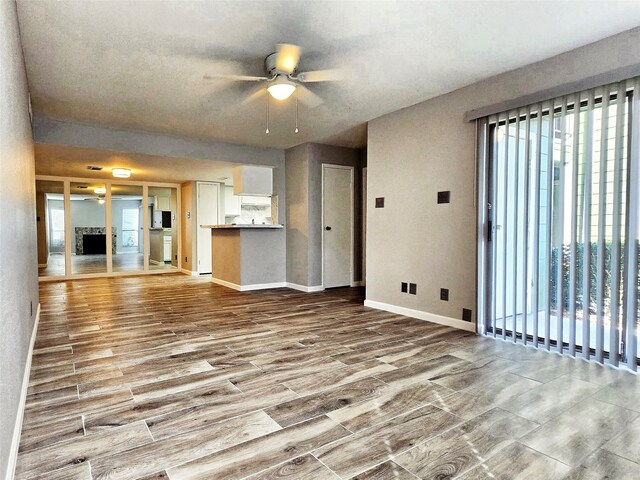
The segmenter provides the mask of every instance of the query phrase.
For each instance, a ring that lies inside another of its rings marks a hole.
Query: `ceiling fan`
[[[301,84],[306,83],[332,81],[340,80],[342,76],[341,71],[336,69],[319,70],[299,73],[298,68],[301,52],[301,47],[291,44],[278,44],[276,52],[272,53],[266,57],[264,62],[265,76],[255,76],[227,74],[214,75],[205,75],[204,80],[222,79],[257,82],[267,82],[266,90],[274,99],[281,100],[287,99],[297,90],[299,101],[310,107],[315,107],[323,103],[322,99]],[[263,88],[246,98],[242,103],[248,103],[264,93]]]

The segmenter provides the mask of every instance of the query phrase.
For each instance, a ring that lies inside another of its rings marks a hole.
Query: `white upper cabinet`
[[[250,195],[271,196],[273,193],[273,171],[271,167],[266,167],[243,165],[233,167],[233,177],[234,185],[233,190],[235,195]]]

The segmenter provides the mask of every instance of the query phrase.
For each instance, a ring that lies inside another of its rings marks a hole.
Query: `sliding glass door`
[[[638,164],[640,123],[633,114],[638,112],[638,81],[593,90],[490,117],[481,123],[483,136],[486,208],[481,214],[483,233],[480,243],[484,325],[486,333],[516,342],[528,343],[561,352],[616,364],[621,360],[635,371],[639,320],[638,232],[639,188]]]

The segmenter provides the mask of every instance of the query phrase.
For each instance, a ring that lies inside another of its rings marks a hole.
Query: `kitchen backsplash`
[[[271,224],[271,208],[269,207],[260,206],[242,205],[241,210],[241,216],[226,216],[224,221],[228,224],[232,223],[241,224]]]

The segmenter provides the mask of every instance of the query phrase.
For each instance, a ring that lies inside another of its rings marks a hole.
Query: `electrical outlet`
[[[417,291],[417,284],[414,283],[410,283],[409,286],[409,294],[416,295]]]
[[[408,286],[407,282],[401,282],[401,292],[403,293],[407,293],[408,291]]]
[[[464,321],[471,322],[472,320],[472,311],[471,309],[463,308],[462,311],[462,320]]]
[[[191,218],[191,213],[192,212],[188,211],[186,213],[186,218],[189,219]]]
[[[185,256],[185,262],[188,262],[188,258],[189,257]]]
[[[437,203],[440,204],[450,203],[450,191],[441,191],[437,193]]]
[[[449,301],[449,290],[447,289],[441,288],[440,291],[440,299],[444,301]]]
[[[379,197],[375,198],[375,208],[384,208],[385,198],[383,197]]]

